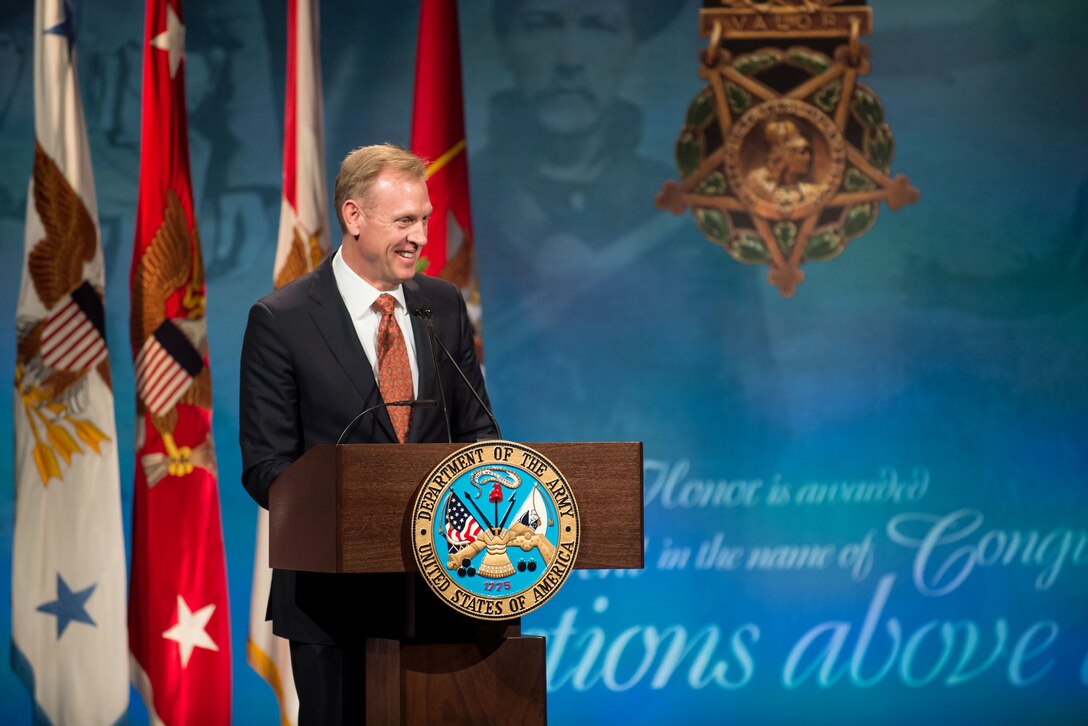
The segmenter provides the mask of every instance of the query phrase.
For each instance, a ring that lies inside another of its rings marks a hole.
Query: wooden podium
[[[546,724],[545,639],[521,636],[520,619],[481,622],[462,615],[438,599],[418,576],[406,578],[407,585],[394,635],[366,639],[366,702],[367,724],[486,723]],[[418,489],[433,467],[462,444],[359,444],[315,446],[274,481],[269,504],[270,565],[277,569],[332,573],[418,573],[410,541],[411,512]],[[580,544],[575,569],[626,569],[643,567],[643,478],[641,442],[614,443],[527,443],[547,458],[564,474],[577,500],[580,523]]]

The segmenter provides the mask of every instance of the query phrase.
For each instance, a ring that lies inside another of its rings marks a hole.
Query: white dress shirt
[[[377,346],[377,334],[381,313],[371,307],[382,293],[357,275],[342,259],[339,248],[333,257],[332,264],[336,285],[349,313],[359,339],[368,358],[372,365],[375,381],[379,381]],[[388,292],[396,301],[394,316],[405,340],[411,370],[414,396],[418,395],[419,386],[418,382],[419,374],[411,319],[407,309],[402,285]]]

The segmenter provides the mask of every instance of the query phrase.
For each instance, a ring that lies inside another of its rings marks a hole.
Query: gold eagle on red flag
[[[196,465],[209,469],[213,458],[210,442],[195,449],[175,444],[173,433],[178,421],[176,406],[183,403],[210,410],[212,403],[210,372],[206,364],[207,346],[203,268],[198,233],[189,223],[177,195],[169,189],[163,222],[134,270],[133,283],[132,340],[143,341],[135,361],[138,414],[147,413],[152,424],[162,438],[168,459],[162,463],[153,456],[144,457],[150,483],[157,482],[165,474],[180,476],[190,473]],[[160,469],[164,463],[166,469],[153,476],[151,469]],[[172,315],[168,315],[168,307],[175,308]]]

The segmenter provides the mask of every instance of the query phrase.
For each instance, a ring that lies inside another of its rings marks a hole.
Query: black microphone
[[[352,433],[362,419],[367,415],[376,410],[381,408],[407,406],[409,407],[424,406],[434,406],[437,402],[432,399],[418,399],[414,400],[405,400],[386,403],[380,403],[367,408],[357,415],[344,429],[336,442],[337,446],[341,445],[346,438]]]
[[[436,356],[434,349],[435,344],[453,365],[458,374],[485,413],[495,430],[497,438],[502,439],[501,430],[493,414],[476,389],[469,380],[459,364],[439,338],[433,322],[433,311],[428,307],[420,305],[409,311],[411,314],[424,320],[427,326],[432,346],[432,355]],[[439,381],[440,393],[441,391],[441,377],[438,371],[437,359],[435,361],[435,374]],[[447,427],[449,426],[448,411],[447,412]],[[444,394],[443,396],[443,405],[445,406]]]
[[[433,340],[435,336],[431,318],[432,313],[430,309],[417,306],[409,313],[426,321],[428,331],[428,341],[437,385],[446,427],[448,443],[453,443],[449,411],[445,394],[442,378],[439,374],[439,361],[436,348]]]

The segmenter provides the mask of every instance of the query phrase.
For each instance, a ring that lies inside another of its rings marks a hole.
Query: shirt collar
[[[373,303],[383,292],[376,289],[353,271],[342,258],[342,248],[337,250],[332,261],[333,272],[337,286],[352,319],[356,320],[371,311]],[[395,289],[385,292],[394,297],[400,310],[407,310],[403,285],[398,285]]]

